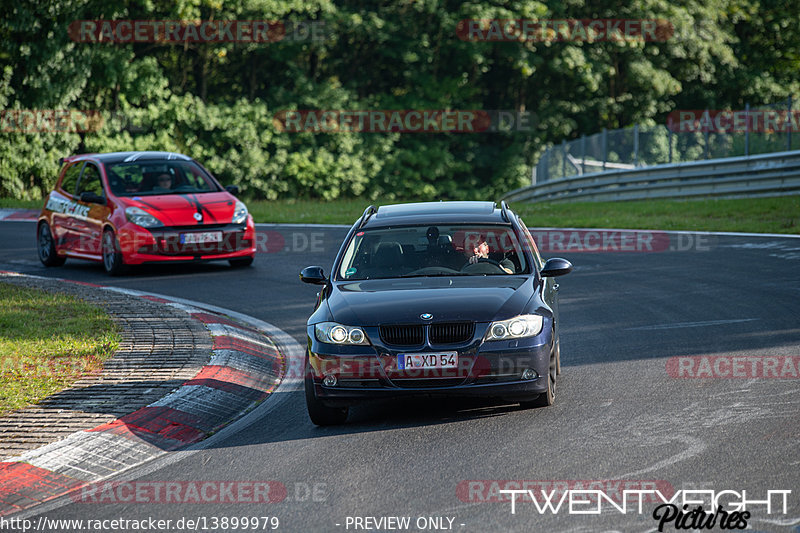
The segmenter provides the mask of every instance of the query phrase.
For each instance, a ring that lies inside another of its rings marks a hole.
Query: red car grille
[[[153,246],[146,246],[139,249],[139,253],[155,254],[173,256],[198,256],[219,255],[226,254],[250,248],[252,245],[252,240],[243,238],[243,232],[224,233],[221,242],[207,243],[192,243],[184,244],[179,242],[179,236],[157,237],[157,245]]]

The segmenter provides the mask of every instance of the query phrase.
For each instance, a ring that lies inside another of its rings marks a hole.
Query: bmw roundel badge
[[[426,320],[431,320],[433,317],[434,316],[430,313],[422,313],[420,316],[421,319]]]

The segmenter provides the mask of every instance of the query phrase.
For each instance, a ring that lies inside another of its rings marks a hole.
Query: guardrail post
[[[634,125],[634,146],[633,163],[634,167],[638,167],[638,162],[639,140],[639,125],[638,123]]]
[[[542,182],[548,182],[550,177],[549,164],[550,147],[548,147],[543,155],[542,160],[544,162],[543,166],[544,172],[542,178]],[[539,177],[537,174],[537,180]]]
[[[586,138],[585,134],[581,134],[581,174],[585,174],[586,145]]]
[[[745,133],[745,156],[749,156],[749,142],[750,136],[749,119],[749,115],[750,105],[748,101],[745,105],[745,115],[746,121],[745,128],[746,126]]]
[[[790,126],[787,130],[787,146],[786,150],[790,152],[792,144],[792,130],[791,126],[793,123],[791,115],[792,113],[792,97],[790,94],[786,102],[788,102],[787,107],[787,115],[786,119]]]
[[[668,152],[668,163],[672,165],[673,159],[673,143],[672,134],[673,136],[672,128],[668,126],[667,131],[668,129],[668,145],[669,143]]]
[[[562,156],[562,163],[561,176],[562,178],[566,177],[566,140],[564,139],[563,138],[561,146]]]
[[[604,127],[602,131],[602,141],[603,159],[602,170],[605,171],[606,169],[606,164],[608,157],[608,133],[607,128]]]

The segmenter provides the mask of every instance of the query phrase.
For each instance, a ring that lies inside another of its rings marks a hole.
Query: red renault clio
[[[63,167],[55,187],[48,196],[37,225],[37,245],[40,261],[47,266],[61,266],[68,257],[102,262],[107,272],[112,275],[120,274],[126,266],[154,262],[228,260],[232,266],[246,266],[252,264],[256,250],[254,222],[245,205],[234,196],[239,190],[234,186],[223,188],[207,170],[188,156],[165,152],[120,152],[103,154],[84,154],[62,159]]]

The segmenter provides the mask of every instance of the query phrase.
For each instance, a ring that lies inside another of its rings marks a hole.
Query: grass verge
[[[103,362],[112,356],[119,346],[119,335],[114,324],[106,313],[73,297],[0,283],[0,415],[27,406],[68,387],[80,377],[101,371]]]
[[[541,203],[535,204],[513,203],[512,208],[520,214],[530,227],[612,228],[771,233],[800,234],[800,195],[782,197],[749,199],[663,200],[649,200],[625,202],[592,202],[561,204]],[[255,221],[261,223],[341,224],[351,225],[370,203],[380,205],[380,201],[371,201],[364,199],[341,199],[328,202],[310,200],[246,201]],[[31,208],[30,202],[0,199],[0,207]],[[42,206],[38,202],[34,207],[38,209]]]
[[[0,208],[9,208],[30,209],[34,209],[41,210],[44,204],[44,200],[19,200],[8,198],[0,198]]]
[[[514,203],[511,207],[522,216],[529,227],[556,227],[644,229],[743,232],[800,234],[800,196],[782,197],[749,199],[669,200],[654,200],[623,202],[592,202],[561,204],[540,203],[536,204]],[[327,202],[305,200],[269,202],[251,201],[247,205],[257,222],[352,224],[370,203],[366,200],[347,199]]]
[[[743,199],[673,200],[652,200],[628,202],[592,202],[569,204],[516,204],[512,206],[523,218],[528,226],[551,227],[607,228],[740,232],[800,234],[800,195],[770,198]]]

